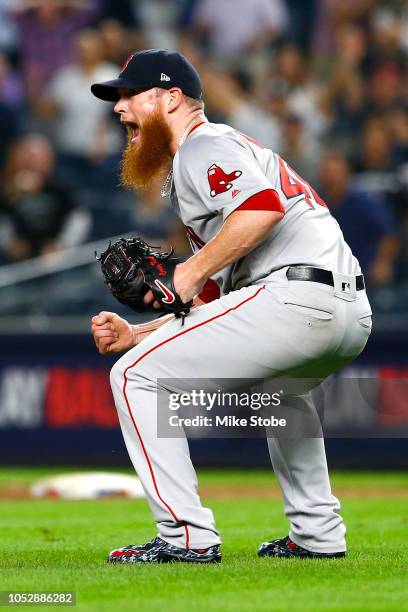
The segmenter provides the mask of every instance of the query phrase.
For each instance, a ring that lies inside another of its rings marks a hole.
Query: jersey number
[[[327,207],[325,203],[318,195],[314,189],[304,180],[281,158],[278,156],[281,187],[282,191],[288,200],[303,195],[306,202],[309,206],[313,208],[318,205]]]
[[[292,169],[281,157],[277,155],[279,163],[279,167],[281,186],[282,191],[288,200],[303,195],[306,202],[309,206],[313,208],[317,205],[327,207],[326,203],[319,197],[315,190]],[[242,132],[238,132],[247,140],[261,148],[265,148],[255,140]]]

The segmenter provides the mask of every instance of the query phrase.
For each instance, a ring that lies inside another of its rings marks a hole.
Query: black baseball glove
[[[99,256],[95,253],[96,258],[100,262],[104,279],[116,299],[136,311],[170,312],[183,319],[189,312],[193,301],[184,304],[174,288],[173,281],[175,267],[181,261],[173,256],[173,249],[169,252],[162,252],[156,247],[152,247],[139,238],[126,239],[122,238],[113,244],[109,243],[108,248]],[[160,305],[160,310],[145,304],[143,298],[150,289]]]

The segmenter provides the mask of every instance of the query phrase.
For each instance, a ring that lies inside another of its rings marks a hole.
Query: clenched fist
[[[127,351],[135,346],[150,335],[154,331],[166,323],[174,319],[174,314],[169,314],[149,322],[136,325],[132,325],[115,313],[103,311],[92,318],[91,330],[97,347],[101,354],[107,354]]]
[[[135,331],[135,327],[130,324],[124,319],[112,312],[103,311],[92,318],[91,331],[93,335],[96,346],[101,354],[108,354],[126,351],[136,345],[137,341]]]

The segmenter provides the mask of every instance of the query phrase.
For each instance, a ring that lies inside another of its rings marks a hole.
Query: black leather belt
[[[318,268],[302,266],[290,266],[287,271],[287,276],[288,280],[305,281],[310,281],[325,284],[334,287],[333,273],[330,271]],[[356,290],[361,290],[365,289],[364,275],[359,275],[355,277],[356,279]]]

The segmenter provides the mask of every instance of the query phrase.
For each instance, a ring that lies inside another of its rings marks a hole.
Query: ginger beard
[[[127,125],[128,141],[123,153],[120,169],[120,184],[126,188],[144,190],[148,189],[156,179],[168,171],[171,159],[170,147],[172,136],[170,129],[160,112],[156,109],[151,115],[139,128],[137,142],[131,142],[134,135],[132,128]]]

